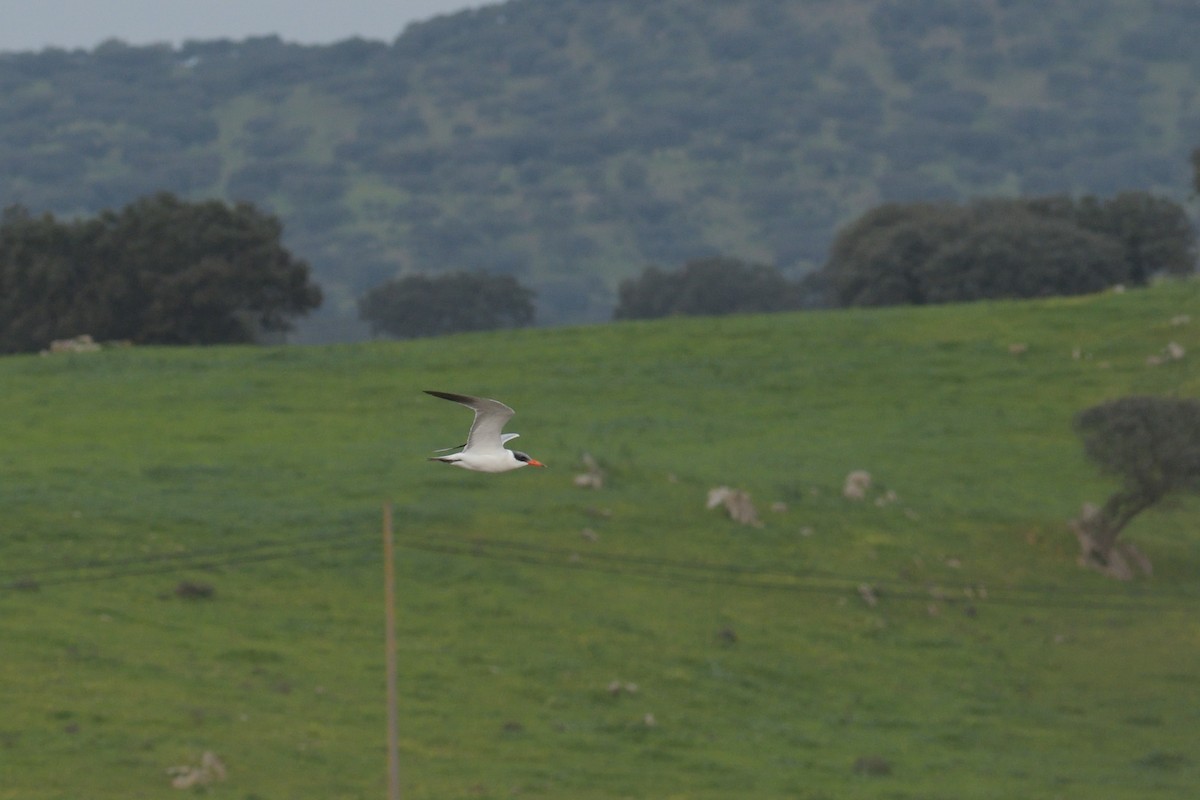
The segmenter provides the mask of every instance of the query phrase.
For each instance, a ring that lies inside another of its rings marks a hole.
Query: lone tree
[[[1096,511],[1084,514],[1075,524],[1085,561],[1119,576],[1128,577],[1124,554],[1118,551],[1117,540],[1120,533],[1137,515],[1171,495],[1181,493],[1200,493],[1200,400],[1144,396],[1129,396],[1088,408],[1077,415],[1074,426],[1082,439],[1087,456],[1098,465],[1102,473],[1117,477],[1121,487]]]
[[[414,275],[390,281],[372,289],[360,298],[358,304],[360,318],[369,324],[373,334],[385,333],[400,338],[412,338],[465,332],[529,326],[535,318],[534,292],[520,285],[516,279],[508,275],[492,275],[481,272],[457,272],[440,276]]]
[[[105,211],[95,218],[61,221],[50,214],[34,216],[21,206],[10,207],[0,217],[0,353],[38,350],[54,340],[87,333],[98,339],[127,339],[141,344],[203,344],[252,342],[265,332],[289,330],[292,318],[313,309],[321,302],[321,290],[310,281],[309,267],[281,245],[281,222],[246,203],[231,207],[217,200],[192,203],[164,193],[135,201],[120,211]]]

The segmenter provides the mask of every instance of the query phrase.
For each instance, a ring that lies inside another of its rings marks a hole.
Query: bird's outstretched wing
[[[427,394],[461,404],[475,410],[475,417],[465,445],[465,450],[476,452],[492,452],[504,449],[503,444],[507,439],[503,438],[501,432],[504,426],[515,413],[510,407],[496,400],[430,390],[426,390]]]

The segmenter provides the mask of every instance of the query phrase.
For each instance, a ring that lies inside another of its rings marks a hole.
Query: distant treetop
[[[838,233],[823,271],[837,305],[893,305],[1078,294],[1097,291],[1118,284],[1143,285],[1155,274],[1187,275],[1196,269],[1196,236],[1184,209],[1174,201],[1142,192],[1125,192],[1106,200],[1061,195],[1035,198],[981,200],[964,206],[948,203],[885,204],[868,212]]]

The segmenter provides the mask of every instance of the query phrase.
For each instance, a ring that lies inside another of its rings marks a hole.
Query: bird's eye
[[[528,455],[522,452],[514,451],[514,457],[518,460],[526,463],[530,460]]]

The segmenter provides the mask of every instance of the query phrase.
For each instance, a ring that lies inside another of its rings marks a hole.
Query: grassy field
[[[396,504],[402,772],[406,798],[1191,798],[1200,782],[1200,710],[1190,700],[1200,668],[1200,535],[1194,498],[1143,515],[1126,534],[1155,561],[1155,576],[1122,585],[1079,568],[1066,520],[1111,489],[1085,460],[1069,420],[1082,407],[1135,391],[1200,396],[1200,282],[1133,292],[1039,302],[666,321],[321,348],[134,349],[0,360],[0,502],[0,800],[176,798],[169,771],[217,755],[226,775],[185,792],[241,799],[383,797],[386,782],[380,507]],[[551,466],[493,477],[425,462],[429,450],[461,442],[470,412],[420,393],[428,388],[496,396],[516,407],[517,445]],[[707,490],[721,483],[750,491],[765,524],[743,527],[704,507]],[[854,469],[869,470],[876,484],[865,503],[842,498],[842,480]],[[599,492],[572,485],[585,451],[602,465],[608,482]],[[1172,340],[1186,349],[1184,358],[1148,365]],[[180,596],[183,583],[213,590],[207,599]]]

